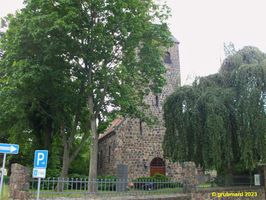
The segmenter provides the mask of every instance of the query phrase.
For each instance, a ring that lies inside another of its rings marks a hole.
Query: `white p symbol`
[[[37,165],[39,165],[39,162],[43,160],[44,160],[44,156],[45,158],[44,153],[38,153],[37,158]]]

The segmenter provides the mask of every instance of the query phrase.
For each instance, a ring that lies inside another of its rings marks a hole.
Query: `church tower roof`
[[[178,44],[180,44],[180,42],[172,35],[171,37],[173,41],[174,42]]]

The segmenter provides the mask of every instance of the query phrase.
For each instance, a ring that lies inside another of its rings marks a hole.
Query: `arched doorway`
[[[164,175],[165,175],[165,162],[163,161],[164,160],[158,157],[157,157],[153,159],[150,164],[150,176],[152,176],[157,173]]]

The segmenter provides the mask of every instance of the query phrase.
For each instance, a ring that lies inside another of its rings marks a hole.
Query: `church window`
[[[139,123],[139,127],[141,136],[143,133],[143,129],[142,120],[140,118]]]
[[[157,94],[155,97],[155,106],[158,107],[159,107],[159,98]]]
[[[98,168],[100,168],[100,152],[98,152],[97,161]]]
[[[112,162],[111,161],[111,146],[109,146],[108,153],[108,163]]]
[[[99,168],[101,169],[103,165],[103,154],[102,150],[101,150],[98,156],[99,162]]]
[[[168,52],[165,53],[164,61],[165,63],[170,64],[172,63],[171,58],[171,54]]]

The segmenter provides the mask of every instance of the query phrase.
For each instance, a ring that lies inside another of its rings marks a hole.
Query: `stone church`
[[[145,100],[150,106],[150,112],[159,120],[156,124],[152,126],[147,125],[139,119],[125,118],[118,118],[114,120],[104,134],[99,135],[98,162],[98,175],[116,175],[116,170],[118,165],[123,164],[128,166],[128,178],[134,178],[146,176],[151,176],[156,173],[160,173],[165,175],[182,181],[186,177],[190,179],[188,176],[195,175],[196,171],[194,164],[189,162],[185,163],[173,163],[163,157],[163,152],[162,145],[164,138],[165,130],[163,118],[163,102],[165,101],[166,97],[173,93],[176,88],[180,86],[181,82],[180,73],[179,50],[179,42],[173,37],[174,42],[173,46],[167,50],[166,55],[164,60],[166,71],[165,75],[166,83],[162,90],[162,93],[157,95],[151,94],[148,95]]]

